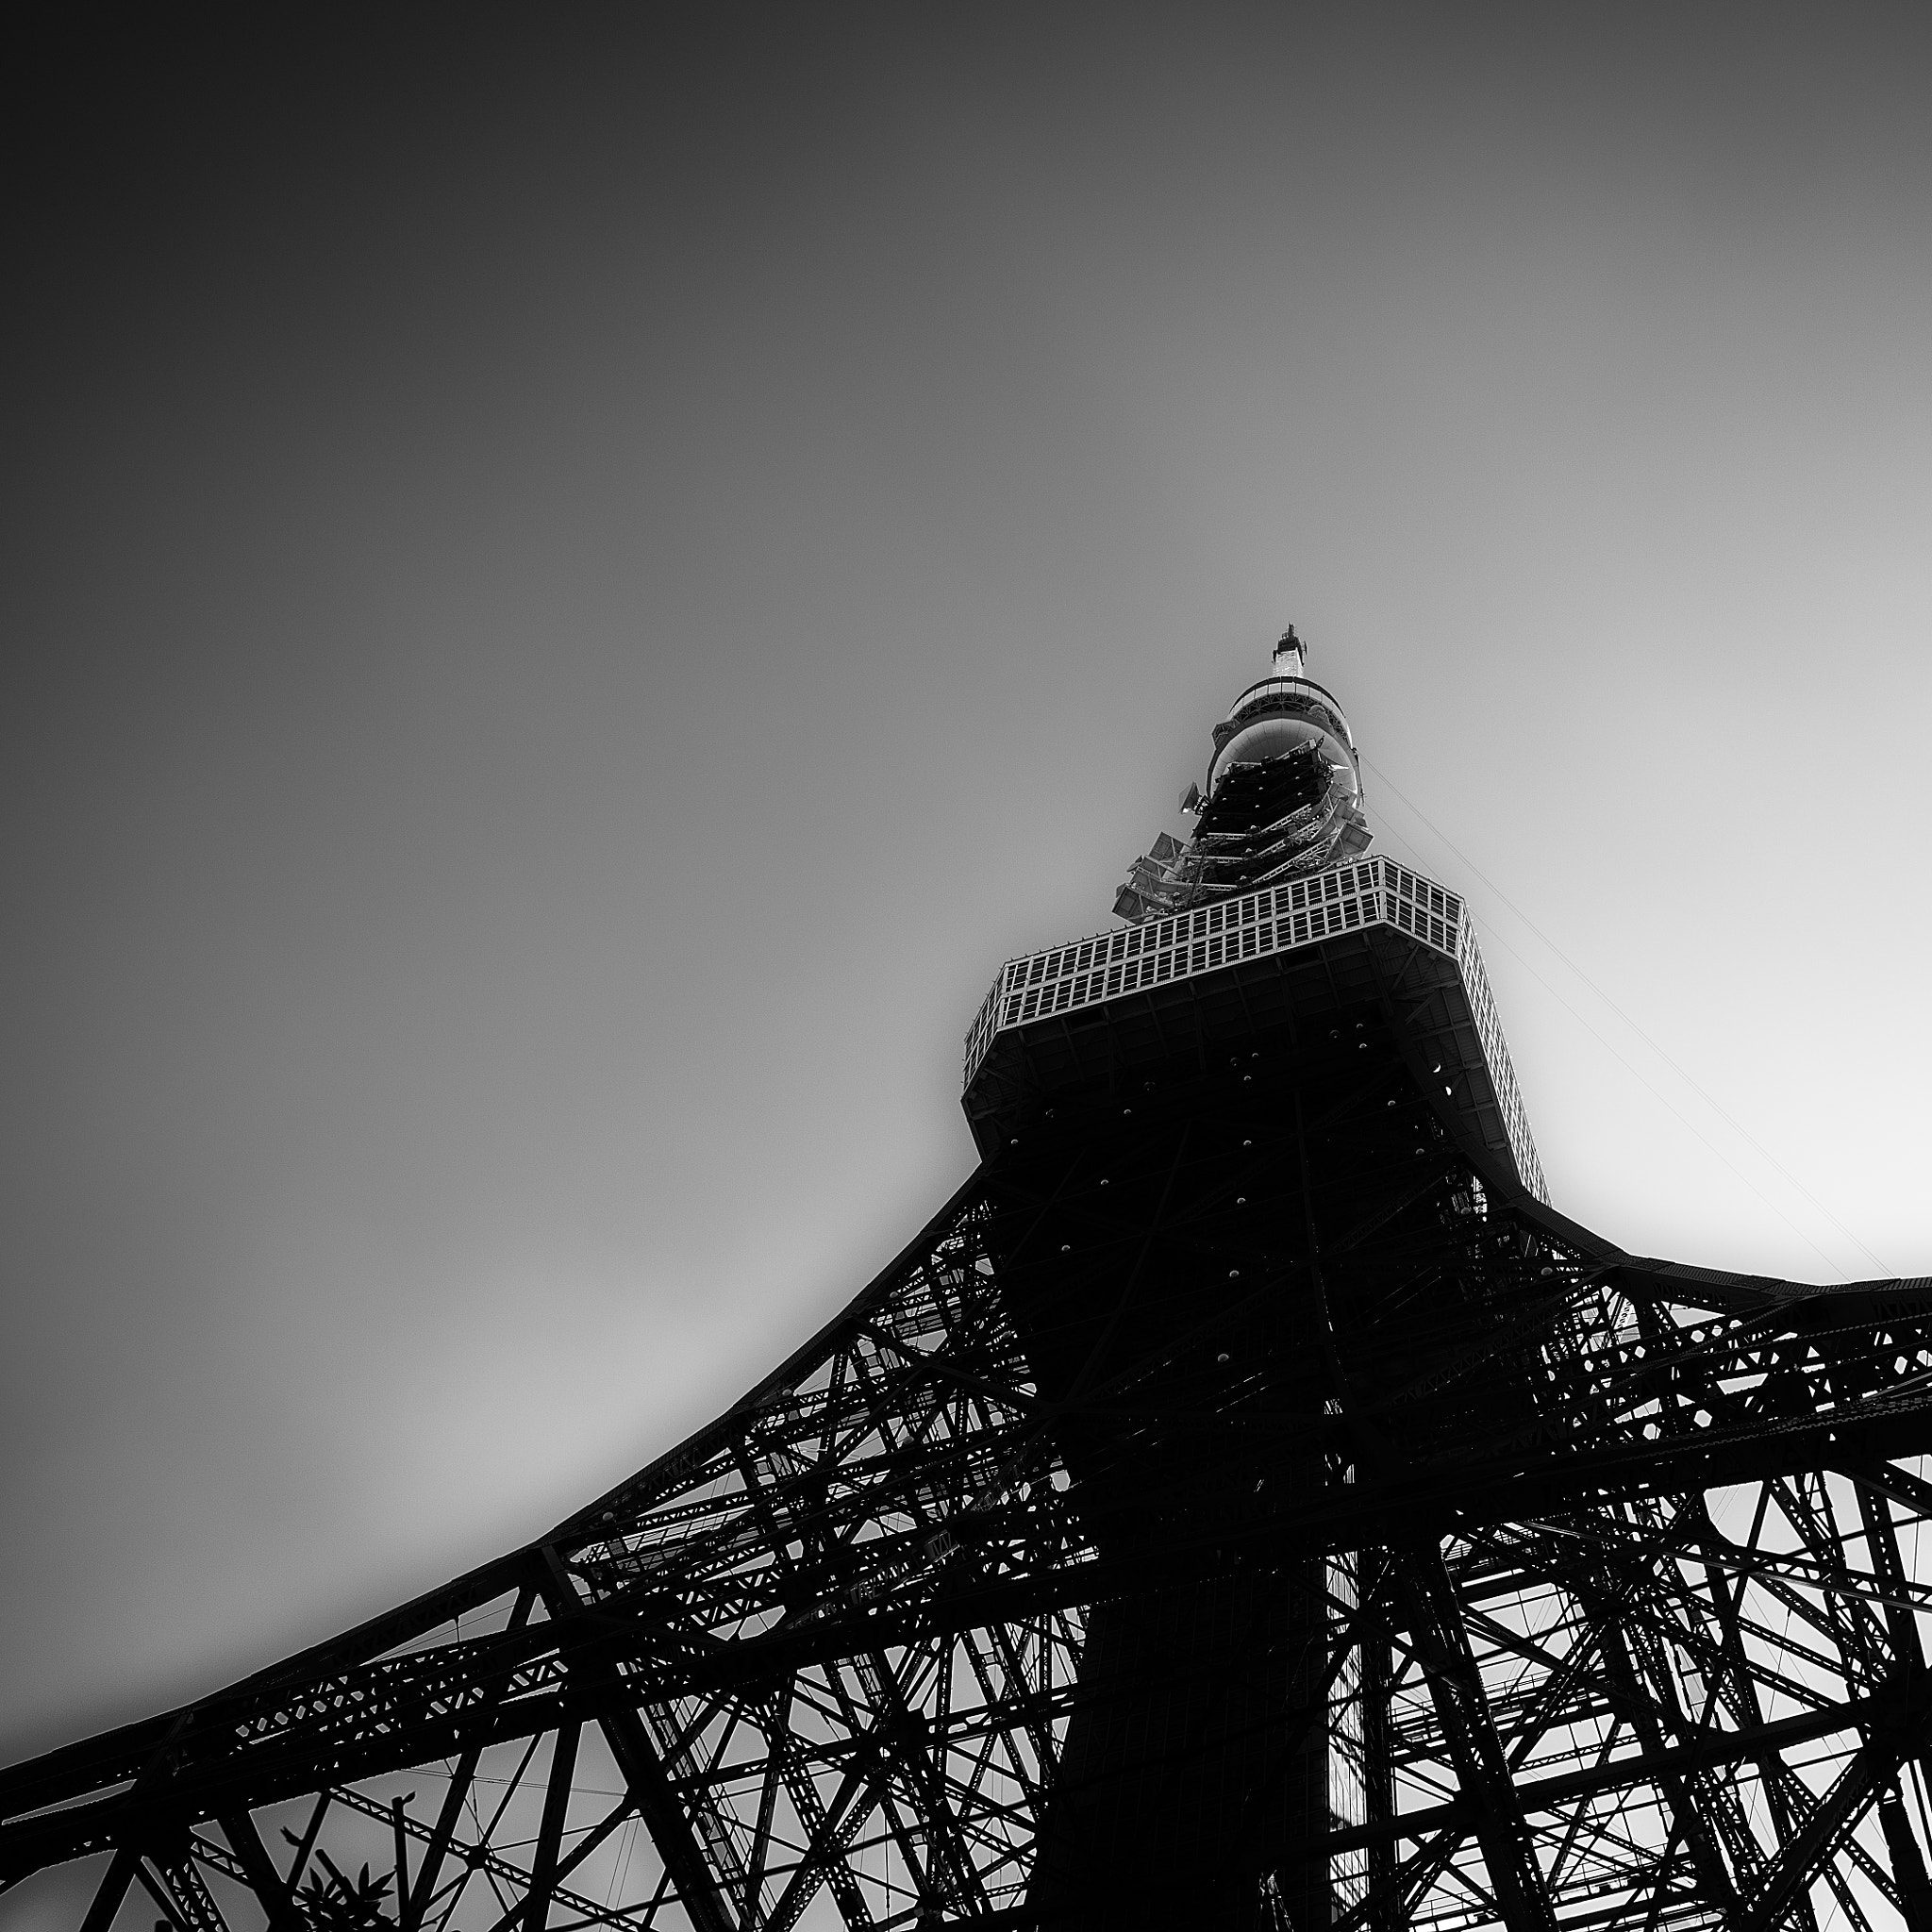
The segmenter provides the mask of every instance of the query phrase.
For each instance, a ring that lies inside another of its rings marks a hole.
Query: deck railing
[[[1377,855],[1307,877],[1014,958],[1003,967],[966,1036],[964,1079],[969,1087],[998,1033],[1156,986],[1208,974],[1243,959],[1290,952],[1369,924],[1387,924],[1457,962],[1520,1174],[1532,1191],[1546,1201],[1547,1189],[1474,934],[1461,897],[1389,858]]]

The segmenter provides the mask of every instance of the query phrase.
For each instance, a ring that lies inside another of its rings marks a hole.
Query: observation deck
[[[1008,1138],[1028,1103],[1066,1087],[1116,1079],[1127,1069],[1233,1043],[1273,1027],[1300,1028],[1366,1005],[1381,1009],[1414,1078],[1451,1130],[1508,1168],[1527,1192],[1547,1206],[1548,1190],[1473,924],[1461,897],[1432,879],[1380,855],[1240,896],[1016,958],[1003,966],[965,1038],[964,1106],[983,1151]]]

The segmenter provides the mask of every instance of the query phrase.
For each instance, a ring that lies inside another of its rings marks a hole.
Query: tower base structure
[[[717,1421],[525,1549],[222,1692],[0,1774],[0,1880],[86,1858],[99,1873],[84,1932],[157,1920],[196,1932],[380,1924],[453,1932],[865,1927],[1452,1928],[1932,1926],[1922,1843],[1932,1735],[1918,1529],[1932,1517],[1932,1279],[1821,1289],[1633,1257],[1551,1209],[1472,931],[1454,893],[1374,858],[1009,963],[969,1037],[965,1104],[982,1162],[954,1198],[850,1307]]]

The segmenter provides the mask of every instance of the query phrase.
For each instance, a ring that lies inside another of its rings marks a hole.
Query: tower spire
[[[1307,647],[1291,624],[1274,646],[1270,675],[1246,689],[1214,731],[1206,785],[1190,785],[1180,808],[1199,818],[1193,837],[1184,844],[1165,833],[1135,865],[1115,897],[1114,913],[1134,924],[1352,862],[1372,841],[1364,817],[1359,757],[1345,717],[1334,695],[1307,676]]]

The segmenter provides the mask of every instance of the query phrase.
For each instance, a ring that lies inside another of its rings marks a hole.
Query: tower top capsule
[[[1332,693],[1307,676],[1307,646],[1291,625],[1273,647],[1270,674],[1242,691],[1224,719],[1216,724],[1205,785],[1190,785],[1180,808],[1199,817],[1194,836],[1184,844],[1164,834],[1135,866],[1115,898],[1115,914],[1135,923],[1343,864],[1366,849],[1372,840],[1362,814],[1360,761],[1347,721]]]

